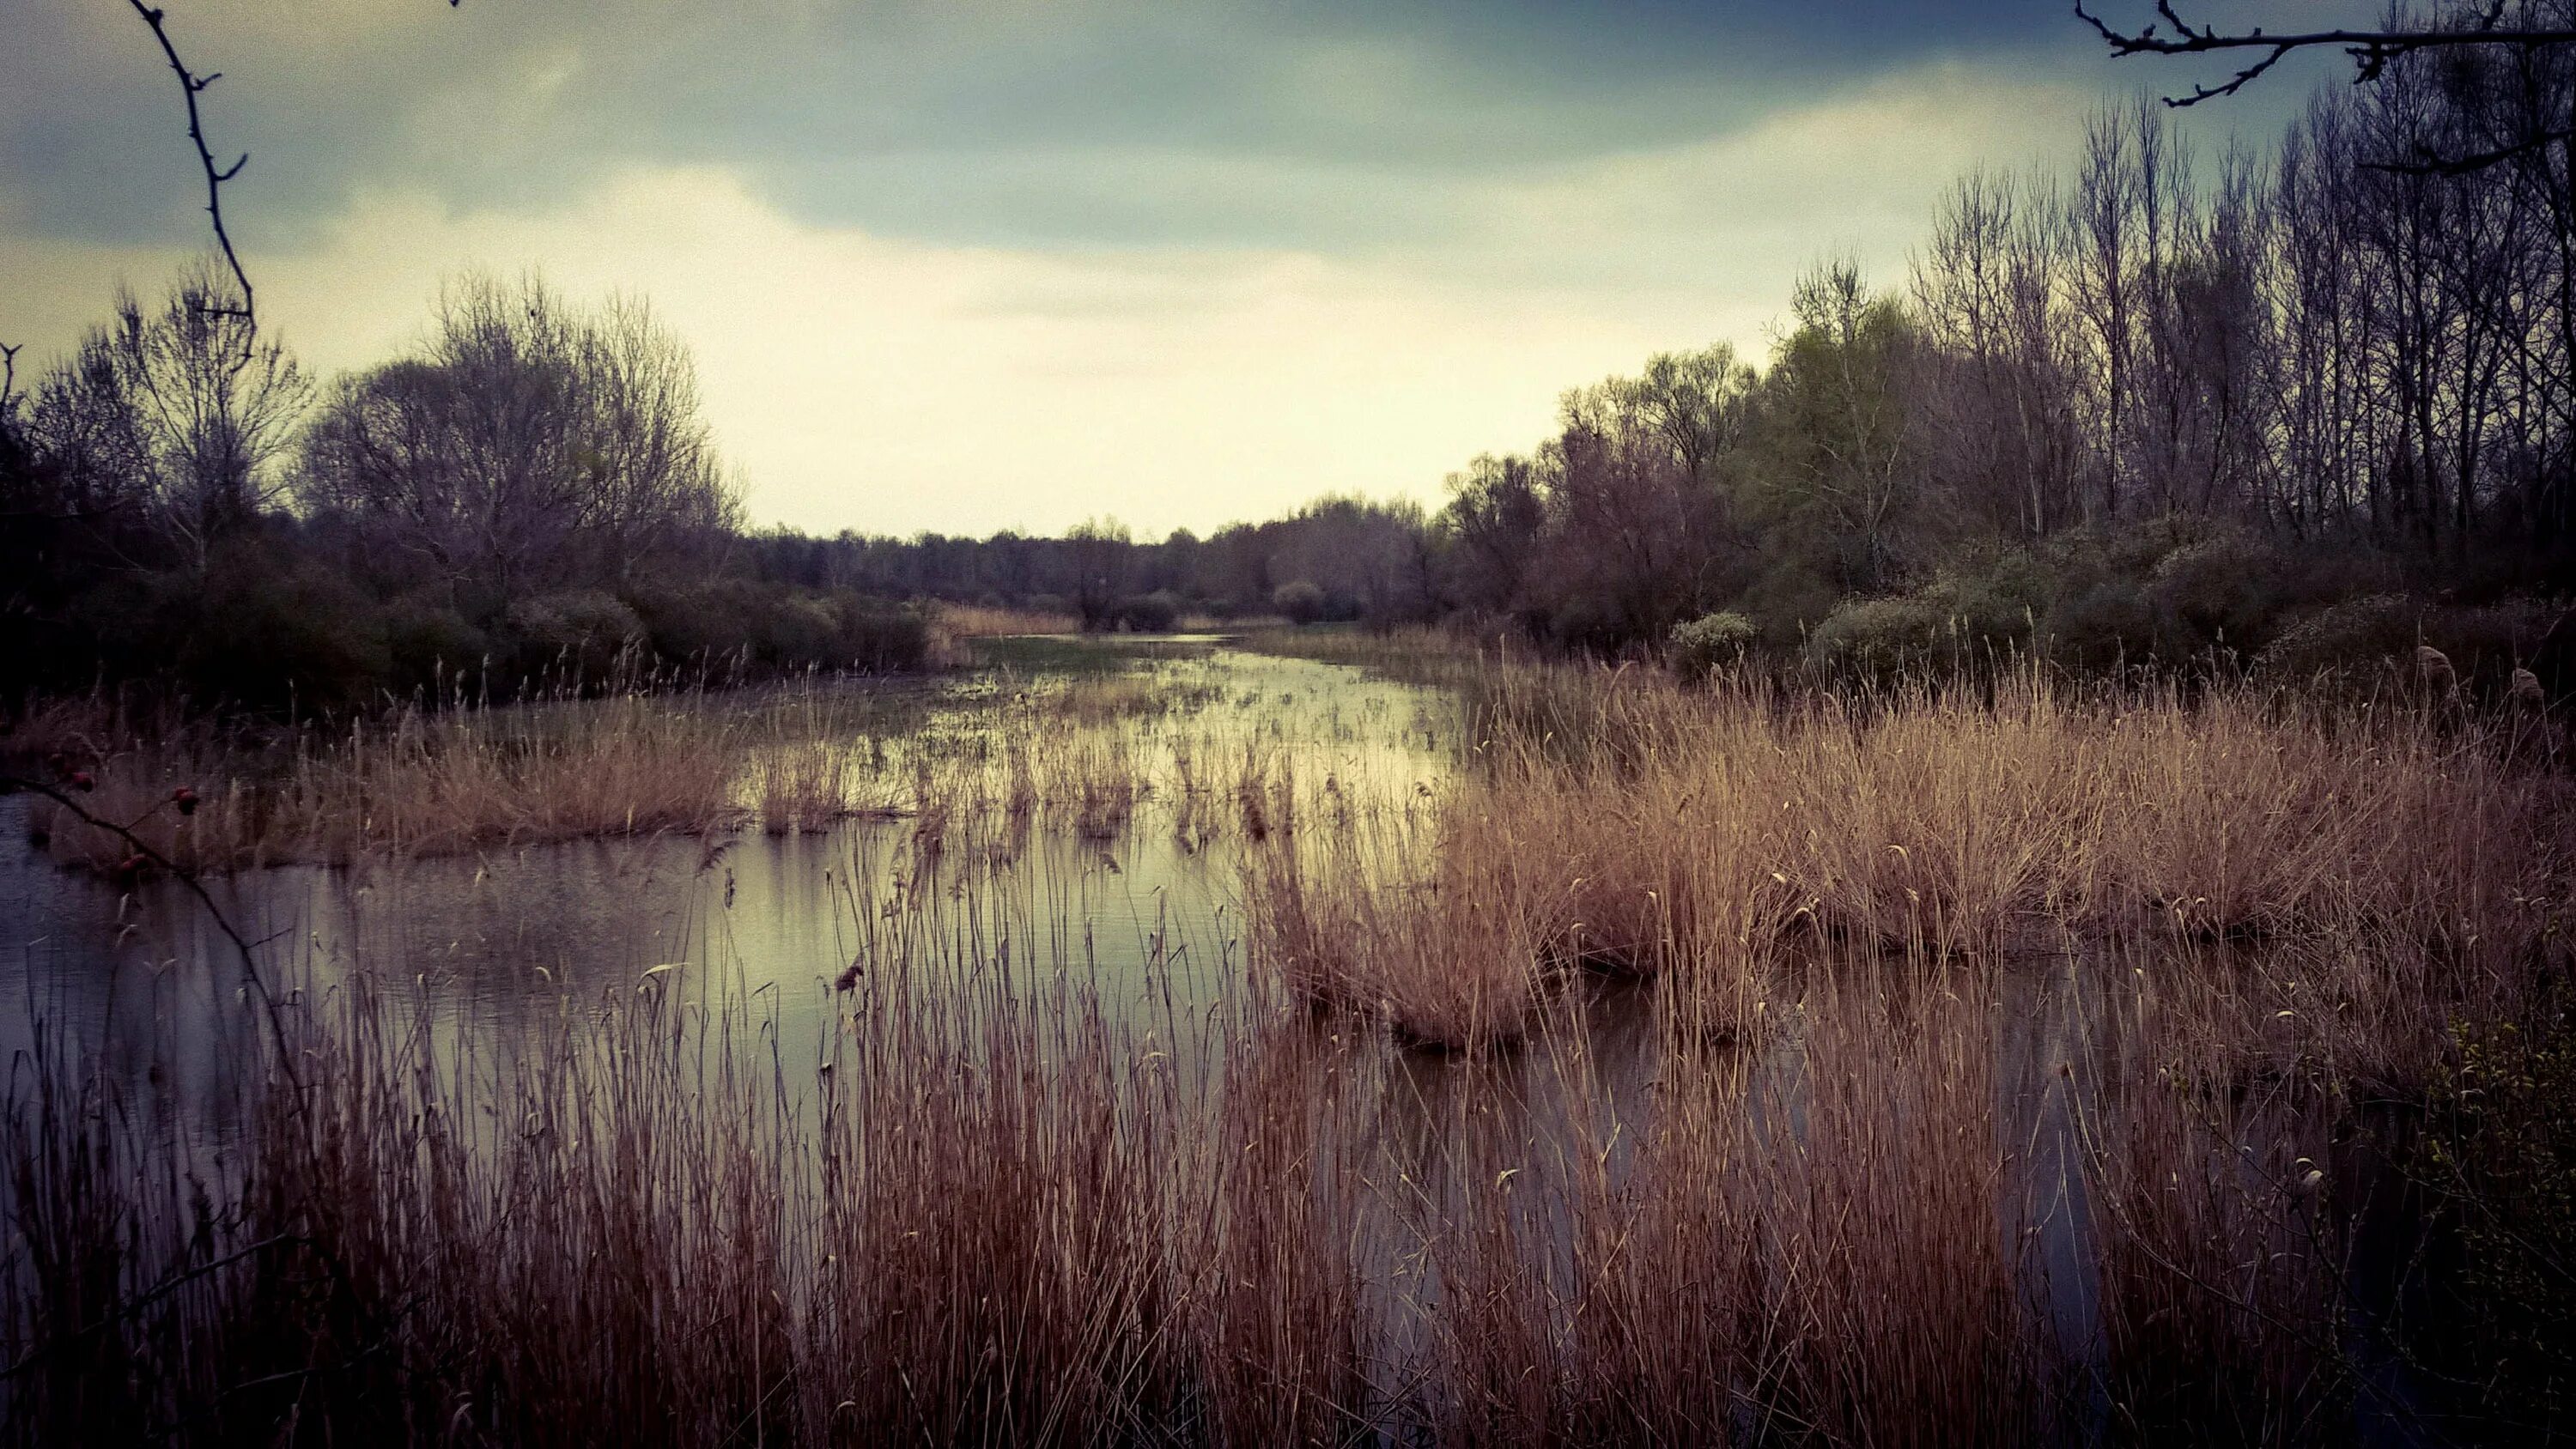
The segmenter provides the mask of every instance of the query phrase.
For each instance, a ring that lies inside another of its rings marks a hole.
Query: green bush
[[[2500,689],[2516,666],[2538,666],[2544,643],[2565,613],[2561,606],[2537,599],[2520,599],[2485,605],[2436,609],[2423,619],[2423,640],[2446,653],[2463,681],[2473,680],[2485,687]]]
[[[2526,1034],[2506,1025],[2454,1031],[2455,1062],[2433,1085],[2421,1148],[2424,1172],[2459,1233],[2462,1261],[2452,1286],[2461,1323],[2436,1347],[2458,1358],[2458,1369],[2484,1380],[2483,1390],[2529,1421],[2564,1423],[2576,1407],[2576,1085],[2576,1030],[2562,1017]]]
[[[2046,611],[2056,583],[2045,563],[2025,549],[2011,548],[1973,556],[1943,570],[1921,593],[1925,601],[1943,612],[1964,640],[1992,649],[2026,643],[2037,618]]]
[[[771,669],[792,673],[810,668],[843,668],[851,652],[843,613],[836,598],[781,591],[761,599],[754,630],[748,641],[756,662]]]
[[[624,598],[642,625],[653,653],[666,663],[719,669],[751,663],[761,629],[767,590],[746,580],[719,580],[692,588],[645,587],[630,591]]]
[[[427,600],[406,597],[386,606],[381,616],[389,663],[388,687],[400,696],[433,695],[441,689],[480,675],[493,648],[491,639],[451,607]]]
[[[832,595],[832,606],[839,624],[834,665],[876,674],[922,670],[932,662],[932,620],[923,610],[842,591]]]
[[[568,674],[574,682],[605,679],[627,652],[646,642],[645,628],[634,610],[611,595],[593,590],[575,590],[513,601],[504,612],[504,623],[513,651],[515,672],[525,676]]]
[[[391,679],[391,663],[379,611],[340,574],[253,546],[220,553],[201,576],[179,571],[159,576],[147,587],[157,597],[147,641],[159,642],[183,687],[203,702],[227,702],[267,713],[292,708],[327,710],[347,709],[376,698]]]
[[[2131,579],[2113,576],[2095,578],[2058,596],[2043,622],[2041,650],[2052,661],[2070,669],[2099,672],[2126,662],[2140,662],[2152,653],[2155,615],[2142,587]]]
[[[2149,576],[2144,596],[2154,617],[2156,653],[2170,662],[2184,662],[2223,648],[2250,653],[2266,643],[2284,602],[2282,561],[2268,545],[2243,533],[2220,532],[2182,544],[2158,561]]]
[[[1783,651],[1798,649],[1836,608],[1842,599],[1826,579],[1806,567],[1793,562],[1778,564],[1758,577],[1735,603],[1734,608],[1753,620],[1761,633],[1761,644]]]
[[[1752,620],[1737,612],[1719,611],[1676,625],[1670,640],[1672,668],[1686,678],[1701,678],[1718,668],[1738,662],[1759,634]]]

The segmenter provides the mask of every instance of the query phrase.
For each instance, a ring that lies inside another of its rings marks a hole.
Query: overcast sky
[[[1969,167],[2062,161],[2090,107],[2144,85],[2172,89],[2196,73],[2110,62],[2061,0],[1157,0],[670,0],[574,5],[495,0],[163,0],[185,56],[225,77],[204,99],[214,145],[253,156],[225,203],[271,329],[325,375],[386,358],[418,336],[440,278],[465,267],[537,271],[575,296],[642,293],[695,350],[717,436],[749,480],[752,517],[822,531],[1044,531],[1111,513],[1149,533],[1273,515],[1325,490],[1438,499],[1442,477],[1474,454],[1533,444],[1563,388],[1716,339],[1764,352],[1796,271],[1825,252],[1856,252],[1880,283],[1897,284],[1938,193]],[[58,354],[104,312],[119,279],[154,290],[206,235],[177,86],[125,0],[0,0],[0,341],[27,343],[21,366]],[[2263,139],[2323,74],[2322,63],[2281,77],[2199,129]],[[2209,3],[2211,14],[2274,23],[2350,17],[2335,0]],[[2144,0],[2102,0],[2107,13],[2138,18]]]

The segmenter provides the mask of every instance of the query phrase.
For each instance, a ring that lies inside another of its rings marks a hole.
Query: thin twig
[[[282,1071],[287,1075],[298,1113],[305,1111],[305,1093],[292,1042],[286,1030],[281,1007],[258,966],[252,943],[236,928],[193,871],[183,868],[136,835],[129,827],[98,817],[52,784],[18,775],[0,772],[0,793],[22,790],[47,798],[88,825],[120,838],[140,859],[165,871],[188,889],[234,948],[246,986],[257,997],[268,1020]]]
[[[167,61],[182,86],[187,109],[189,135],[197,153],[206,182],[208,213],[216,240],[241,290],[240,306],[200,305],[207,315],[237,317],[246,324],[243,348],[244,359],[250,355],[251,339],[256,335],[255,300],[252,284],[238,256],[228,230],[222,208],[221,188],[239,174],[249,159],[245,151],[228,167],[219,167],[205,137],[198,96],[221,78],[220,72],[198,76],[184,63],[167,31],[164,11],[133,0],[128,2],[151,29]]]
[[[2090,11],[2082,0],[2075,0],[2074,12],[2109,48],[2114,60],[2139,55],[2173,56],[2254,50],[2266,53],[2219,85],[2196,85],[2190,94],[2164,97],[2166,105],[2180,108],[2231,95],[2266,73],[2294,51],[2315,48],[2340,48],[2356,63],[2356,84],[2377,80],[2394,61],[2420,50],[2469,45],[2531,48],[2576,43],[2576,28],[2501,28],[2502,5],[2494,6],[2471,28],[2438,30],[2326,30],[2270,35],[2257,26],[2243,32],[2222,32],[2214,25],[2194,26],[2176,12],[2170,0],[2158,0],[2157,11],[2172,33],[2161,33],[2155,23],[2133,32],[2116,29]]]

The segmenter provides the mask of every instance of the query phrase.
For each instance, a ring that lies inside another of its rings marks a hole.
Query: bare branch
[[[25,344],[0,344],[0,416],[5,416],[8,407],[14,396],[15,360]]]
[[[2171,0],[2158,0],[2157,11],[2169,33],[2152,23],[2132,32],[2114,28],[2076,0],[2075,15],[2094,30],[2117,60],[2139,55],[2169,56],[2260,51],[2262,56],[2219,85],[2196,85],[2190,94],[2165,97],[2166,105],[2181,108],[2232,95],[2298,50],[2339,47],[2355,62],[2357,84],[2377,80],[2392,62],[2417,51],[2456,46],[2508,46],[2526,49],[2576,43],[2576,29],[2546,28],[2503,29],[2501,0],[2491,4],[2475,24],[2465,28],[2430,30],[2329,30],[2271,35],[2256,27],[2243,32],[2222,32],[2213,25],[2193,26],[2174,9]]]
[[[2540,132],[2489,150],[2458,156],[2445,156],[2419,145],[2415,159],[2404,161],[2367,161],[2360,163],[2364,169],[2396,174],[2453,177],[2463,176],[2538,152],[2549,146],[2576,139],[2576,128],[2561,128]]]
[[[146,816],[124,824],[97,816],[57,786],[37,778],[0,772],[0,794],[24,792],[44,797],[82,823],[114,836],[130,850],[135,859],[168,874],[188,891],[235,949],[245,988],[264,1010],[279,1057],[279,1066],[293,1090],[298,1113],[304,1111],[304,1085],[293,1044],[285,1028],[280,1000],[271,990],[259,966],[253,943],[243,936],[196,875],[135,834],[134,828],[162,807],[156,805]]]
[[[219,167],[205,137],[198,97],[221,77],[220,72],[198,76],[184,63],[167,31],[164,12],[136,0],[128,0],[133,10],[150,27],[167,61],[180,82],[186,102],[189,136],[196,150],[207,185],[207,210],[215,237],[242,293],[239,307],[209,305],[203,309],[210,315],[237,317],[249,325],[244,331],[244,354],[247,358],[256,327],[254,290],[229,234],[221,204],[221,187],[239,174],[249,159],[245,152],[228,167]]]

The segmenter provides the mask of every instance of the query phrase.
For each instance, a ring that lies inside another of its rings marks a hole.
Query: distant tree
[[[504,597],[579,582],[622,583],[639,566],[737,519],[736,491],[724,477],[701,409],[693,363],[684,345],[639,301],[619,298],[595,307],[575,307],[534,277],[512,285],[474,274],[444,288],[428,342],[420,353],[342,380],[308,438],[303,483],[308,502],[419,559],[439,581]]]
[[[285,480],[278,464],[311,400],[312,386],[290,353],[277,340],[259,341],[226,275],[210,260],[187,266],[160,306],[147,310],[130,291],[119,291],[113,321],[86,334],[74,355],[38,383],[25,427],[31,449],[47,460],[58,513],[116,516],[163,540],[182,560],[201,567],[217,541],[244,528],[281,499]]]
[[[1066,532],[1074,573],[1073,601],[1086,631],[1114,627],[1121,604],[1126,600],[1134,545],[1130,529],[1113,517],[1084,520]]]
[[[1895,299],[1872,294],[1852,261],[1833,259],[1810,271],[1793,289],[1794,330],[1780,345],[1765,395],[1772,506],[1781,512],[1806,515],[1848,545],[1840,570],[1848,587],[1867,593],[1886,587],[1895,577],[1897,535],[1911,498],[1908,386],[1918,350],[1913,326]]]
[[[1449,562],[1450,590],[1460,604],[1475,612],[1497,615],[1514,612],[1524,604],[1525,576],[1536,558],[1547,523],[1547,501],[1536,466],[1525,457],[1480,455],[1463,471],[1448,478],[1451,499],[1440,516],[1450,541]]]

